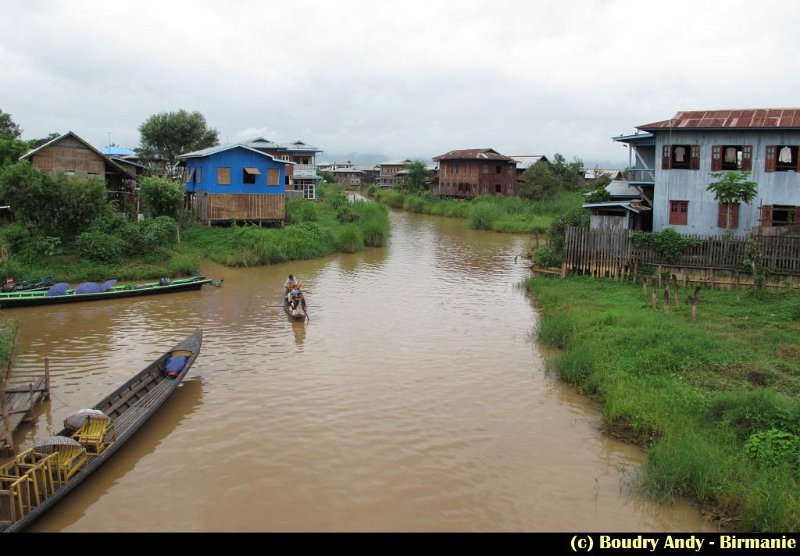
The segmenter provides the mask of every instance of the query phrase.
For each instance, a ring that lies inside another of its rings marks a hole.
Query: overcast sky
[[[627,150],[609,137],[634,131],[634,126],[669,118],[679,110],[800,106],[800,2],[789,0],[529,0],[525,1],[417,0],[190,1],[0,0],[0,109],[11,114],[28,139],[71,130],[99,148],[110,142],[135,148],[139,141],[138,127],[152,114],[183,109],[202,112],[225,144],[262,136],[281,143],[301,139],[324,150],[319,160],[427,159],[453,149],[491,147],[506,155],[561,153],[590,165],[627,165]]]

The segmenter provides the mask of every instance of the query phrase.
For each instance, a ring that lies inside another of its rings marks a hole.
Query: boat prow
[[[34,447],[19,454],[12,461],[0,466],[0,532],[22,531],[50,509],[101,465],[141,427],[175,391],[198,356],[202,342],[202,330],[198,329],[152,362],[92,408],[78,411],[65,419],[65,428],[54,436],[37,442]]]

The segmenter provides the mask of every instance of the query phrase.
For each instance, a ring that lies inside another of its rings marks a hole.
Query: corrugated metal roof
[[[110,145],[102,148],[101,152],[107,156],[117,157],[121,156],[125,156],[134,155],[135,151],[129,148],[116,145]]]
[[[479,148],[477,149],[453,150],[433,158],[434,161],[449,160],[487,160],[510,161],[514,161],[514,159],[499,153],[493,149],[489,148]]]
[[[512,155],[511,157],[517,164],[517,169],[526,169],[535,164],[542,161],[549,161],[545,155]]]
[[[658,129],[710,129],[717,128],[740,129],[763,128],[800,128],[800,108],[773,108],[767,109],[712,110],[700,111],[680,111],[671,119],[638,126],[636,127],[643,130]]]
[[[220,145],[188,153],[181,154],[177,158],[180,160],[185,160],[191,158],[196,158],[208,156],[236,148],[242,148],[262,156],[268,157],[278,162],[286,164],[296,164],[295,162],[291,162],[279,159],[272,155],[255,149],[244,144],[231,144],[229,145]]]
[[[609,202],[587,203],[582,204],[582,208],[618,207],[622,208],[635,213],[646,212],[653,210],[649,207],[635,202],[615,202],[611,201]]]
[[[277,145],[282,149],[293,151],[312,152],[323,152],[322,150],[314,146],[308,145],[303,142],[299,140],[291,143],[284,143]]]

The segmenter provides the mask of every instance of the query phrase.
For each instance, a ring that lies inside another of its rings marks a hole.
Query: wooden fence
[[[761,262],[768,275],[768,286],[785,287],[800,287],[800,236],[752,236],[748,238],[731,238],[683,236],[698,240],[697,246],[687,247],[681,255],[670,259],[650,247],[636,247],[630,237],[631,231],[594,230],[572,227],[566,231],[562,276],[572,273],[589,274],[594,276],[636,280],[638,275],[647,267],[655,267],[660,271],[681,277],[685,285],[692,283],[709,283],[729,287],[752,284],[753,278],[746,260],[746,247],[748,239],[757,242],[761,255]]]

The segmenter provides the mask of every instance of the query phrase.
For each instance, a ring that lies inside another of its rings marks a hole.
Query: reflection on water
[[[160,411],[152,428],[143,429],[108,465],[38,524],[37,530],[408,531],[706,530],[710,527],[688,505],[661,507],[628,495],[627,478],[642,460],[639,450],[605,438],[599,431],[600,413],[591,403],[545,373],[541,356],[529,338],[537,316],[519,283],[529,274],[525,259],[514,259],[527,250],[527,238],[468,230],[463,220],[391,213],[393,232],[387,248],[260,268],[230,269],[209,264],[204,273],[225,278],[224,287],[148,298],[7,311],[23,318],[19,341],[19,373],[40,372],[44,357],[50,357],[56,396],[17,440],[24,444],[54,428],[76,407],[90,406],[152,358],[197,327],[204,328],[204,346],[187,383]],[[308,293],[310,323],[289,320],[278,302],[287,274],[296,274]]]

